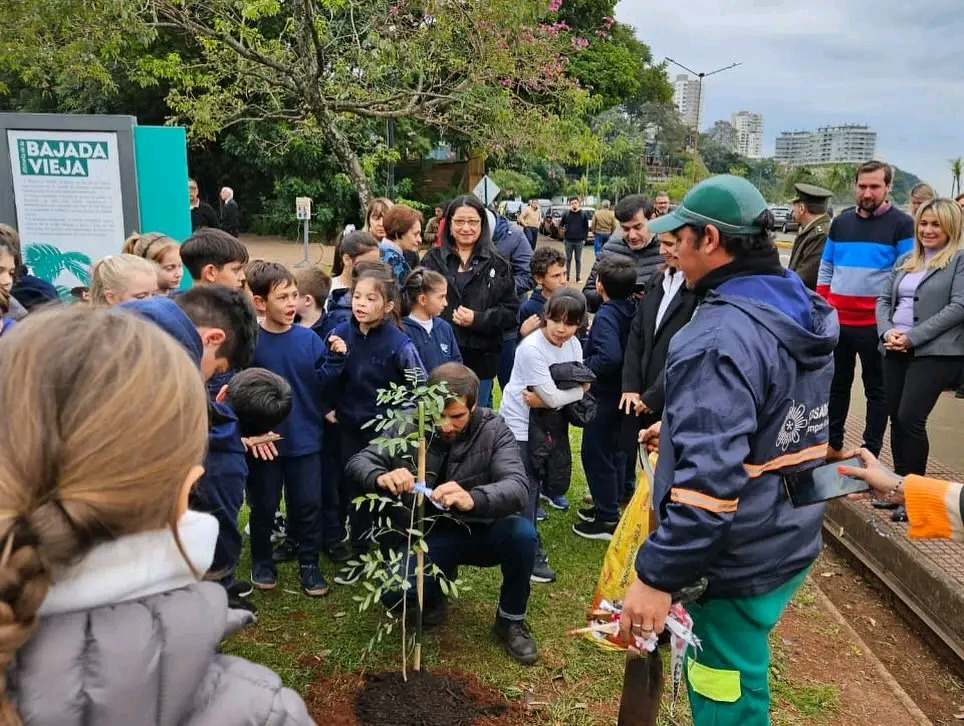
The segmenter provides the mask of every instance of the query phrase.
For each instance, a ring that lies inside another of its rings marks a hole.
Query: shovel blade
[[[656,726],[662,698],[663,684],[662,662],[657,648],[649,653],[643,653],[638,656],[632,654],[628,654],[624,674],[624,680],[618,717],[618,726]]]

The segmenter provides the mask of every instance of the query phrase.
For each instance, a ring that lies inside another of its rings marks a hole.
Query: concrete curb
[[[933,726],[933,723],[911,698],[885,666],[869,647],[825,593],[819,588],[819,584],[813,579],[811,580],[818,597],[825,609],[827,609],[847,635],[858,644],[864,654],[871,662],[879,677],[907,711],[917,726]]]

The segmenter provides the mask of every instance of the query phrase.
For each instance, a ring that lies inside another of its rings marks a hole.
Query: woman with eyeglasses
[[[449,204],[442,225],[442,244],[427,251],[421,263],[426,268],[441,273],[447,280],[447,305],[442,313],[442,318],[452,323],[464,361],[480,378],[479,404],[488,407],[492,406],[492,389],[501,353],[503,334],[515,326],[519,304],[511,265],[496,249],[493,243],[484,207],[474,196],[464,195],[456,198]]]

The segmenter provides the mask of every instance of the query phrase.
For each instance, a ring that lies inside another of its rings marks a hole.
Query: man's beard
[[[875,200],[871,200],[869,201],[859,201],[857,205],[860,209],[871,214],[877,210],[884,202],[878,202]]]

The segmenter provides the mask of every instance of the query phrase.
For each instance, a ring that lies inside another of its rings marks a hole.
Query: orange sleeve
[[[909,537],[914,538],[942,538],[964,541],[964,526],[962,522],[961,495],[964,484],[914,475],[910,475],[904,478],[904,489],[905,503],[910,524]]]

